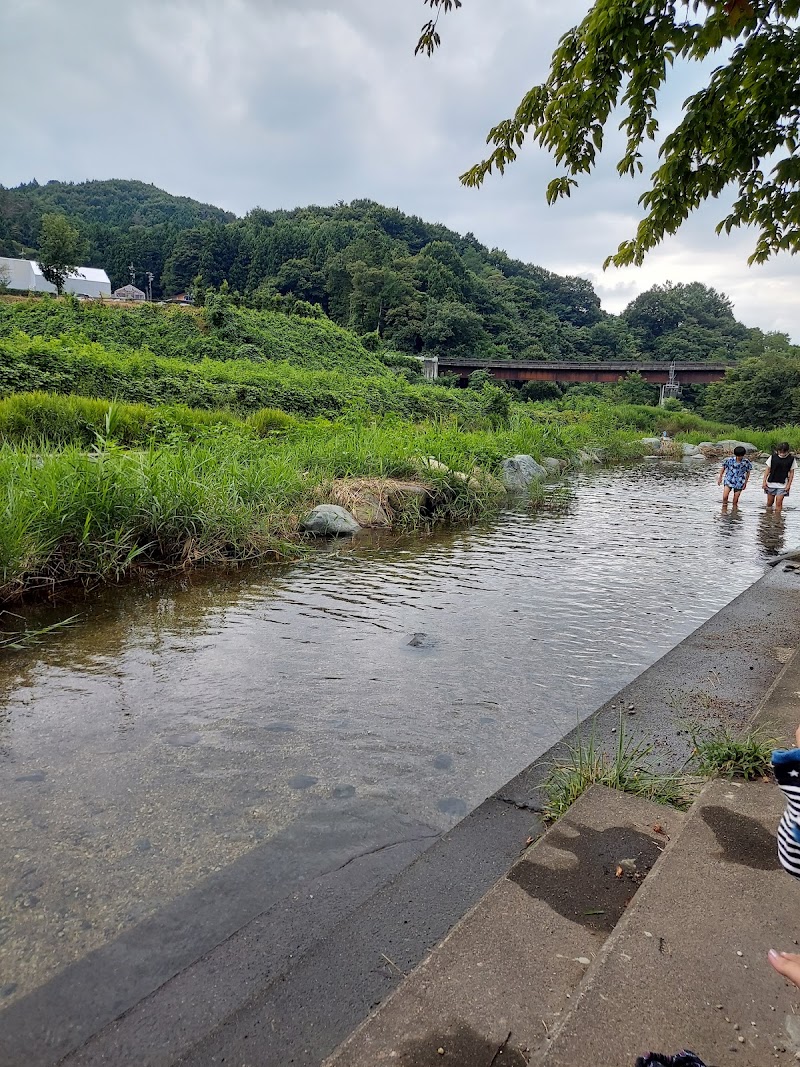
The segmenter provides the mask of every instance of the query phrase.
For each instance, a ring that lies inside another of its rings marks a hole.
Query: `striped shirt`
[[[777,834],[778,857],[785,870],[794,876],[800,878],[800,749],[774,751],[772,757],[772,765],[778,785],[786,797],[787,804],[779,824]]]

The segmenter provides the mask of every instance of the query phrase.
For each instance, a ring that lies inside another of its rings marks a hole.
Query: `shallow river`
[[[419,837],[446,829],[762,574],[764,557],[800,543],[798,515],[765,516],[758,488],[749,490],[738,513],[720,514],[714,468],[652,462],[640,466],[580,474],[572,483],[572,500],[562,513],[511,510],[489,524],[429,536],[367,536],[298,565],[112,590],[88,602],[79,624],[32,650],[8,655],[0,663],[0,1002],[3,1007],[231,866],[271,841],[333,826],[368,841],[376,826],[404,826]],[[326,841],[338,846],[335,829],[312,839],[317,864],[324,870]],[[249,893],[246,873],[226,889],[233,908],[237,892]]]

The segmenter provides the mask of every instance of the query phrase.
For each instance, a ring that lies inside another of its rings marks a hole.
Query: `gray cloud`
[[[724,202],[706,206],[639,269],[601,272],[602,259],[634,231],[641,183],[617,179],[614,137],[599,169],[569,200],[548,209],[543,188],[554,172],[551,159],[531,147],[503,177],[491,179],[480,191],[462,189],[457,175],[481,156],[488,127],[511,112],[525,89],[542,77],[559,35],[586,12],[582,0],[492,0],[491,5],[470,0],[457,15],[444,19],[444,48],[431,60],[412,56],[416,35],[428,9],[418,0],[150,0],[126,8],[94,0],[68,6],[56,0],[29,0],[0,12],[6,84],[16,86],[14,105],[0,113],[0,136],[6,148],[0,166],[0,181],[133,177],[242,213],[255,206],[274,208],[368,197],[447,225],[550,269],[590,277],[608,310],[616,311],[655,282],[701,280],[729,293],[743,322],[800,336],[797,264],[787,256],[755,269],[745,266],[753,235],[714,236],[714,225],[724,213]],[[682,69],[665,97],[662,117],[667,128],[703,73]]]

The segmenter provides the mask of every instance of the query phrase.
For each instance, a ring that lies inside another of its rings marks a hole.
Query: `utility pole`
[[[146,272],[147,284],[147,289],[148,301],[152,303],[152,284],[154,277],[153,271]]]

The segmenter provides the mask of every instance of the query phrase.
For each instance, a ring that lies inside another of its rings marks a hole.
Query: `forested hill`
[[[279,212],[256,209],[243,218],[139,182],[115,180],[71,184],[54,182],[0,189],[0,255],[34,255],[42,213],[55,211],[65,214],[78,228],[86,242],[86,263],[105,267],[115,287],[128,281],[128,263],[133,263],[140,277],[152,270],[156,297],[192,290],[200,300],[206,288],[226,285],[251,306],[310,315],[324,314],[338,324],[402,352],[493,358],[594,360],[627,359],[732,360],[764,351],[765,335],[736,322],[728,299],[700,283],[655,288],[637,298],[620,317],[604,313],[590,282],[578,277],[563,277],[484,246],[471,234],[462,236],[444,227],[367,200]]]
[[[41,216],[45,212],[63,213],[83,226],[85,232],[93,225],[123,232],[136,227],[155,227],[168,223],[177,231],[209,223],[222,223],[235,220],[235,215],[212,205],[204,204],[187,197],[174,196],[154,186],[138,181],[113,179],[92,181],[77,184],[52,181],[44,185],[33,182],[9,189],[0,186],[0,238],[5,246],[16,243],[17,247],[35,249]]]

